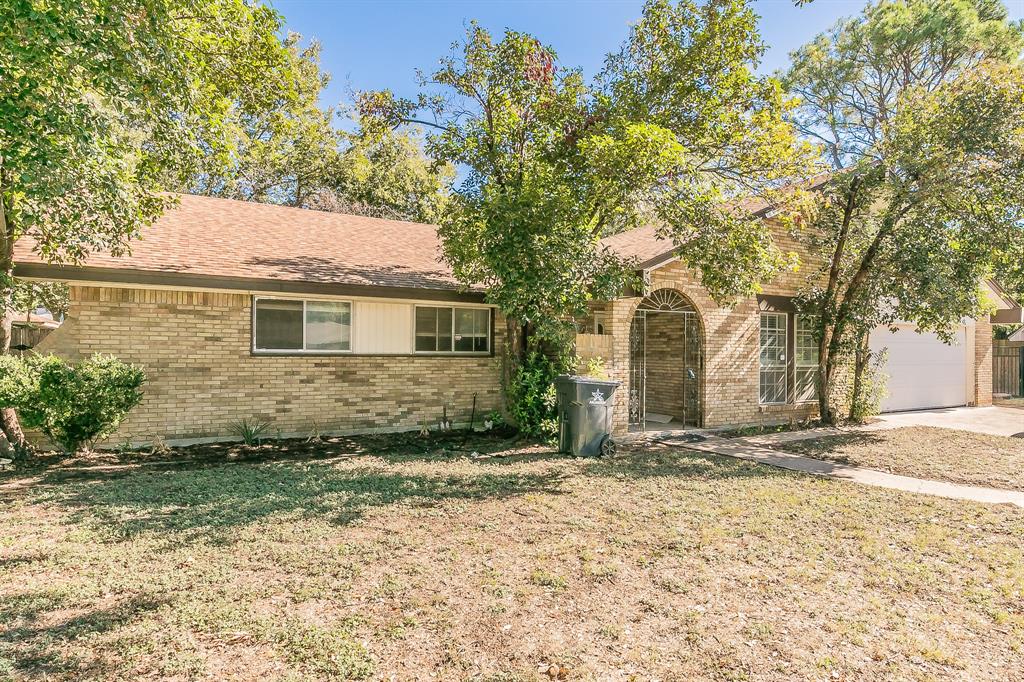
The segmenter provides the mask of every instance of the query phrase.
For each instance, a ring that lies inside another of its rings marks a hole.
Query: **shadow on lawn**
[[[61,609],[69,607],[68,596],[62,593],[39,591],[5,598],[4,604],[0,611],[0,659],[4,659],[9,670],[25,673],[28,678],[46,679],[52,676],[65,677],[72,674],[76,680],[83,677],[102,678],[114,672],[102,658],[86,662],[62,650],[78,640],[88,639],[117,630],[166,604],[168,600],[139,596],[105,607],[79,611],[67,618],[53,619],[53,614]]]
[[[47,486],[35,496],[39,503],[54,503],[71,511],[71,520],[98,528],[114,542],[149,533],[174,533],[166,539],[173,544],[206,538],[220,542],[231,541],[230,531],[280,514],[292,518],[323,518],[342,526],[359,519],[369,509],[399,504],[430,506],[449,500],[475,500],[500,499],[531,493],[560,494],[563,476],[560,471],[495,473],[484,471],[470,475],[440,475],[408,474],[372,467],[337,467],[325,462],[301,461],[254,465],[242,463],[186,469],[152,471],[141,469],[88,479],[78,478]]]
[[[748,461],[682,448],[677,446],[655,443],[629,449],[618,458],[589,460],[586,474],[620,479],[677,478],[682,483],[726,479],[743,479],[781,477],[799,475],[792,472]]]
[[[70,521],[95,528],[104,540],[118,542],[154,533],[170,547],[203,540],[228,544],[238,535],[232,531],[275,517],[294,519],[321,518],[342,526],[360,519],[368,510],[396,505],[429,507],[449,501],[503,500],[533,493],[556,495],[570,492],[569,480],[590,476],[635,480],[654,477],[676,477],[682,482],[714,479],[783,476],[787,473],[750,463],[657,445],[627,450],[623,456],[610,459],[576,460],[550,452],[480,461],[469,457],[404,454],[386,458],[382,465],[352,465],[359,461],[283,460],[212,465],[198,462],[172,468],[146,466],[96,471],[57,472],[44,477],[32,495],[36,503],[59,505],[70,512]],[[406,465],[451,462],[454,471],[447,476],[442,465],[427,471],[402,471]]]

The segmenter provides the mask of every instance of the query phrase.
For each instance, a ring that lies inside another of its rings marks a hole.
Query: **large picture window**
[[[490,349],[490,310],[485,308],[471,308],[424,306],[417,306],[415,313],[415,351],[423,352],[488,353]]]
[[[759,384],[760,404],[779,404],[787,402],[787,315],[783,313],[766,313],[760,314],[760,334],[759,353],[760,379]]]
[[[351,303],[343,301],[321,301],[285,299],[257,298],[254,302],[254,350],[266,352],[303,352],[322,353],[347,352],[351,350]]]
[[[795,375],[794,398],[797,402],[815,401],[818,395],[816,379],[817,375],[819,352],[818,344],[815,338],[815,328],[816,318],[808,315],[797,315],[795,323],[794,345]]]

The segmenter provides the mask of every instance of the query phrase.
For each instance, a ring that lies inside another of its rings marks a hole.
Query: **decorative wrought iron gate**
[[[673,415],[681,418],[682,425],[696,427],[702,424],[703,343],[699,317],[694,307],[682,294],[672,289],[660,289],[653,292],[642,301],[635,312],[630,331],[630,347],[629,424],[631,428],[647,429],[648,352],[657,352],[658,348],[650,348],[648,341],[648,315],[669,313],[677,318],[682,327],[682,377],[678,378],[682,387],[682,415]]]
[[[629,424],[630,428],[637,426],[642,429],[646,428],[646,407],[645,403],[646,393],[646,314],[638,309],[631,324],[630,337],[630,363],[629,408]]]

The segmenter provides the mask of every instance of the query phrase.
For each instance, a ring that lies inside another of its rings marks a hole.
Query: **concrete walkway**
[[[929,495],[994,504],[1012,504],[1024,508],[1024,492],[963,485],[891,474],[871,469],[851,466],[790,454],[766,448],[745,439],[726,439],[712,436],[699,443],[679,443],[684,448],[741,459],[804,473],[851,481],[862,484]]]

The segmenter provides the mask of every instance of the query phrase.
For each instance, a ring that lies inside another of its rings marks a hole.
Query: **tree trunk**
[[[525,327],[517,320],[507,316],[506,321],[506,350],[504,360],[503,382],[506,397],[512,384],[513,377],[516,369],[521,363],[525,354]]]
[[[3,320],[0,324],[0,353],[6,354],[10,352],[12,332],[11,318],[5,313],[12,308],[13,299],[12,272],[9,263],[0,273],[0,310],[3,314]],[[23,453],[27,448],[27,443],[15,410],[11,408],[1,408],[0,413],[0,429],[11,447],[18,453]],[[0,256],[0,261],[4,260]],[[0,267],[4,267],[1,262]]]
[[[11,319],[7,313],[13,313],[14,303],[13,253],[14,239],[13,230],[8,220],[4,203],[2,187],[0,187],[0,318],[0,353],[10,353],[12,330]],[[24,454],[29,448],[15,410],[11,408],[2,408],[0,412],[0,427],[7,442],[18,454]]]
[[[826,289],[819,315],[820,333],[819,346],[818,382],[819,413],[821,421],[826,424],[835,424],[835,418],[830,400],[835,370],[835,352],[840,346],[843,329],[841,320],[837,319],[836,311],[842,266],[862,179],[858,177],[853,179],[848,188],[835,248],[831,258]]]
[[[860,406],[862,398],[864,374],[870,359],[869,336],[867,332],[862,331],[859,335],[854,368],[854,379],[849,412],[849,419],[854,422],[862,420],[863,415]]]
[[[827,342],[821,342],[819,346],[819,361],[817,370],[819,415],[821,422],[825,424],[834,424],[834,418],[830,398],[832,389],[829,347]],[[822,335],[824,339],[827,333],[831,337],[831,326],[825,326],[826,332]]]
[[[838,367],[837,361],[841,356],[840,351],[844,329],[841,325],[831,325],[830,329],[829,342],[820,356],[818,369],[819,381],[819,403],[820,419],[824,424],[833,425],[837,423],[838,416],[833,408],[831,401],[835,378]]]

